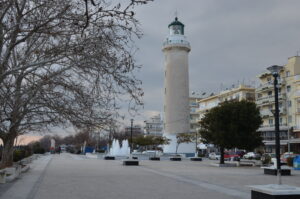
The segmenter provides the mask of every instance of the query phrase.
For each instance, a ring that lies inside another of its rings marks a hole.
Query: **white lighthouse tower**
[[[169,144],[164,146],[164,153],[175,153],[176,149],[176,135],[180,133],[190,133],[190,120],[189,97],[189,79],[188,54],[191,49],[189,43],[184,35],[184,25],[176,17],[174,21],[169,25],[169,35],[163,45],[163,50],[165,57],[165,63],[164,102],[164,135],[171,140]],[[180,144],[177,153],[194,153],[196,147],[191,143],[187,144],[184,143]]]

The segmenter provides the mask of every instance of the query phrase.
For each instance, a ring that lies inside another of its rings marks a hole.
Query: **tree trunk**
[[[2,156],[0,164],[0,169],[1,169],[12,166],[13,164],[13,151],[14,139],[8,138],[9,139],[4,139],[3,142],[4,147],[3,145],[3,147]]]
[[[220,157],[221,155],[220,160],[220,164],[224,164],[224,148],[222,147],[220,147]]]

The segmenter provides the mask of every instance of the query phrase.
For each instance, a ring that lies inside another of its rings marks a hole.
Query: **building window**
[[[269,119],[269,125],[273,125],[273,119]]]
[[[288,123],[292,123],[292,116],[290,114],[288,117]]]
[[[272,96],[272,91],[269,91],[268,94],[268,96]]]
[[[272,153],[272,147],[268,146],[267,145],[265,149],[266,153]]]
[[[260,93],[256,96],[259,98],[263,97],[262,96],[262,94]]]
[[[286,77],[289,77],[290,75],[290,71],[286,71]]]
[[[279,122],[281,126],[282,124],[283,119],[281,118],[279,118]]]
[[[281,92],[281,88],[278,88],[278,93],[280,96]]]
[[[287,92],[290,92],[291,90],[291,86],[289,84],[286,88]]]
[[[268,106],[269,110],[272,110],[273,106],[271,105]]]
[[[291,107],[292,105],[292,103],[290,99],[288,102],[288,107]]]
[[[279,103],[279,108],[282,108],[282,102]]]

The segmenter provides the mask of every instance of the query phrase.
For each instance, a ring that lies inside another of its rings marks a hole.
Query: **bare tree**
[[[140,38],[141,33],[138,27],[138,22],[134,16],[133,7],[138,4],[145,4],[150,0],[138,0],[118,1],[98,0],[51,0],[1,0],[0,6],[0,137],[3,141],[4,146],[0,168],[12,165],[13,140],[20,134],[64,124],[71,124],[76,127],[83,128],[87,127],[91,128],[106,125],[117,110],[120,99],[128,96],[132,106],[140,105],[143,93],[140,87],[141,82],[134,77],[133,72],[137,67],[132,56],[136,49],[133,41],[134,37]]]

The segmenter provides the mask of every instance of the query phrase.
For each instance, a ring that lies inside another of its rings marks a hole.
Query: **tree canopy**
[[[0,168],[12,165],[12,152],[14,140],[18,135],[34,131],[41,131],[46,128],[61,125],[72,125],[78,128],[101,128],[115,117],[119,108],[119,103],[127,100],[131,110],[142,104],[141,98],[143,94],[141,87],[141,81],[135,78],[133,71],[140,67],[136,65],[133,55],[136,50],[134,43],[134,38],[140,38],[142,34],[133,11],[136,5],[146,3],[150,0],[130,0],[120,1],[98,0],[15,0],[2,0],[0,4],[0,137],[3,141],[4,146]]]
[[[236,148],[248,150],[252,150],[262,144],[262,139],[260,133],[256,131],[262,123],[259,110],[254,102],[244,101],[232,101],[228,102],[225,102],[216,107],[212,108],[208,113],[207,112],[200,122],[201,126],[200,134],[203,142],[208,143],[214,144],[220,147],[221,151],[221,156],[225,148],[229,149]],[[223,157],[223,164],[224,162],[224,155]]]

